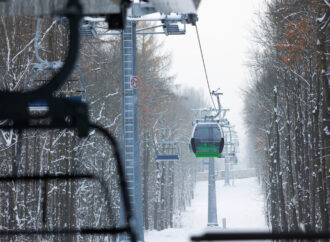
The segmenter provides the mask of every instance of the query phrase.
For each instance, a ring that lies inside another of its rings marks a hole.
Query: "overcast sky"
[[[231,109],[227,116],[229,120],[235,127],[240,139],[240,147],[239,162],[244,163],[248,151],[245,149],[246,139],[242,114],[242,110],[244,106],[242,98],[242,90],[246,88],[249,80],[249,72],[245,64],[248,59],[248,50],[253,44],[251,40],[254,20],[263,0],[202,0],[201,4],[198,10],[199,19],[198,26],[208,73],[210,82],[211,89],[216,90],[218,87],[223,93],[221,100],[223,107]],[[180,36],[170,36],[166,37],[164,48],[172,53],[172,71],[177,75],[176,83],[184,87],[188,86],[196,88],[204,92],[204,96],[208,98],[208,91],[197,40],[195,28],[188,25],[186,35]]]

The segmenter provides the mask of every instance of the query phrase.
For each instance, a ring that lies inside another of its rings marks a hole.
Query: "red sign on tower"
[[[137,76],[132,76],[130,80],[130,86],[135,89],[138,87],[138,83],[139,79]]]

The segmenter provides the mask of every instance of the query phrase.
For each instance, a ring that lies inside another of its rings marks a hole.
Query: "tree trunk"
[[[278,181],[277,179],[278,185],[277,183],[278,189],[278,194],[280,201],[280,208],[281,218],[282,228],[283,232],[288,230],[288,226],[285,208],[285,202],[283,190],[283,184],[282,173],[280,163],[280,139],[278,123],[279,121],[278,113],[277,94],[277,88],[275,85],[274,90],[274,120],[275,136],[276,142],[274,142],[275,148],[275,157],[274,162],[276,162],[276,169],[277,175]]]
[[[322,102],[321,106],[322,110],[321,135],[321,141],[320,146],[322,153],[321,159],[319,164],[318,171],[318,185],[320,201],[321,216],[322,222],[322,227],[323,231],[327,231],[329,228],[329,217],[327,203],[327,178],[329,174],[330,164],[330,157],[328,157],[329,152],[330,140],[330,113],[329,109],[330,105],[329,94],[330,96],[329,85],[327,75],[327,63],[326,52],[327,54],[326,43],[327,39],[326,37],[326,33],[328,22],[330,18],[330,11],[329,6],[326,11],[326,16],[322,19],[325,19],[319,24],[318,33],[318,39],[319,43],[318,47],[320,55],[320,78],[322,89]]]
[[[298,223],[296,209],[295,193],[294,188],[293,174],[292,161],[292,156],[291,135],[291,127],[290,110],[288,98],[288,93],[286,93],[286,105],[287,117],[286,126],[287,130],[286,145],[287,152],[286,153],[287,157],[288,177],[289,181],[290,197],[290,205],[292,213],[292,219],[293,223],[292,227],[290,224],[290,230],[297,231],[298,229]]]
[[[144,214],[144,225],[146,230],[150,229],[149,228],[149,214],[148,216],[149,208],[148,204],[149,200],[149,166],[150,160],[149,141],[149,133],[145,131],[144,132],[144,136],[143,159],[143,189],[144,201],[143,199],[144,205],[144,210],[143,208]]]

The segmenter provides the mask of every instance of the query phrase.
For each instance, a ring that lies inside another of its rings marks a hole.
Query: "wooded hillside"
[[[260,16],[259,26],[256,30],[256,49],[250,62],[252,77],[252,82],[245,94],[245,121],[247,121],[253,158],[261,174],[265,193],[267,221],[274,231],[293,231],[303,227],[307,230],[329,231],[330,179],[330,167],[329,68],[329,35],[330,7],[328,1],[318,0],[274,0],[267,3],[265,15]]]

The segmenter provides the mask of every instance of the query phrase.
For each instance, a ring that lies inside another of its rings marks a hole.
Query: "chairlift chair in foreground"
[[[215,122],[205,122],[201,123],[197,123],[193,129],[193,133],[190,144],[192,150],[196,157],[215,157],[220,158],[224,147],[224,137],[223,132],[219,124]]]
[[[0,182],[23,182],[34,181],[45,182],[41,187],[43,191],[42,206],[42,226],[34,228],[30,226],[22,228],[14,223],[9,222],[8,226],[0,226],[0,233],[1,241],[6,240],[13,240],[17,239],[21,240],[26,236],[56,236],[53,240],[72,240],[75,238],[63,236],[90,235],[113,235],[126,233],[125,237],[129,236],[132,242],[136,242],[136,235],[133,222],[133,210],[131,207],[128,189],[124,174],[124,168],[121,160],[120,153],[116,140],[108,130],[97,124],[90,121],[88,114],[88,106],[86,103],[73,101],[59,96],[61,91],[59,89],[69,77],[72,72],[77,67],[76,63],[79,51],[79,24],[82,14],[82,9],[79,0],[70,0],[63,12],[67,17],[69,21],[69,43],[67,55],[65,59],[61,64],[57,61],[50,62],[41,59],[38,55],[38,43],[40,20],[37,23],[37,30],[35,42],[36,57],[38,61],[34,66],[35,71],[44,71],[55,70],[51,79],[45,84],[41,82],[44,85],[35,85],[36,89],[32,90],[29,87],[22,92],[0,91],[0,110],[1,130],[15,130],[20,134],[23,130],[38,129],[46,130],[47,129],[76,129],[78,137],[87,138],[92,128],[99,131],[107,140],[112,148],[119,185],[121,189],[122,204],[121,208],[124,212],[123,223],[119,225],[111,224],[100,227],[69,227],[64,224],[64,226],[54,227],[47,225],[47,197],[48,191],[47,185],[50,180],[60,181],[61,180],[66,182],[71,181],[75,182],[78,179],[97,180],[101,185],[105,194],[105,200],[108,201],[109,190],[106,183],[102,179],[95,175],[91,174],[81,174],[69,171],[59,174],[29,175],[19,174],[17,167],[19,158],[12,159],[12,171],[6,176],[0,176]],[[42,101],[50,106],[47,113],[40,115],[28,111],[28,105],[37,101]],[[110,212],[113,204],[108,203],[106,206]],[[125,5],[119,15],[125,16]],[[29,76],[26,83],[31,83],[34,79]],[[38,214],[36,216],[30,217],[39,221]],[[41,79],[48,80],[47,74],[46,77]],[[22,144],[17,144],[18,148]]]

